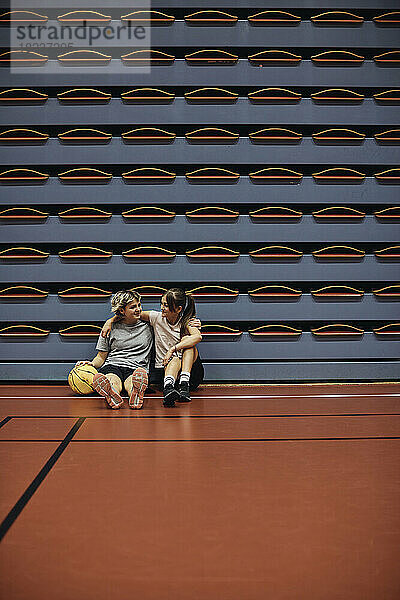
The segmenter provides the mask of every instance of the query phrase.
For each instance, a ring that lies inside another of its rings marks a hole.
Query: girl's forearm
[[[184,336],[175,346],[175,350],[185,350],[185,349],[194,347],[198,343],[201,341],[202,337],[200,333],[196,333],[188,336]]]

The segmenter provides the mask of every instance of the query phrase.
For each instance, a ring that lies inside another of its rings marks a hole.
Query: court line
[[[361,440],[396,440],[400,439],[400,436],[374,436],[370,437],[333,437],[329,438],[325,437],[315,438],[227,438],[187,439],[158,439],[136,440],[127,439],[113,440],[102,439],[96,440],[73,440],[72,444],[90,442],[132,442],[136,443],[145,442],[209,442],[219,441],[223,442],[228,441],[233,442],[252,441],[256,442],[261,441],[267,442],[290,441],[322,441]]]
[[[349,438],[333,437],[329,438],[325,437],[317,438],[227,438],[189,439],[158,439],[136,440],[127,439],[113,440],[106,439],[90,440],[73,440],[72,444],[92,442],[111,442],[131,442],[135,443],[148,442],[162,443],[179,442],[226,442],[237,442],[252,441],[257,442],[261,441],[265,442],[296,441],[329,441],[376,440],[396,440],[400,439],[400,436],[374,436],[370,437],[355,437]]]
[[[93,439],[71,440],[69,444],[88,443],[173,443],[214,442],[290,442],[325,441],[344,441],[389,440],[400,440],[400,436],[374,436],[370,437],[331,437],[309,438],[216,438],[194,439],[113,439]],[[56,439],[48,439],[44,440],[32,439],[25,439],[11,440],[0,440],[0,442],[22,442],[20,443],[29,442],[29,443],[36,442],[56,442],[60,440]],[[0,524],[0,532],[2,526]]]
[[[8,416],[4,418],[0,423],[0,428],[1,428],[9,422],[12,418],[11,416]]]
[[[210,396],[199,396],[193,395],[192,399],[234,399],[275,399],[294,398],[298,399],[307,398],[341,398],[364,397],[400,397],[400,393],[389,393],[385,394],[324,394],[302,395],[251,395],[234,395],[226,396],[228,395]],[[162,399],[162,396],[145,396],[145,399]],[[86,398],[92,398],[97,396],[89,396]]]
[[[85,421],[85,417],[79,417],[75,423],[54,452],[16,503],[7,515],[0,525],[0,539],[1,541],[36,491],[60,457],[82,425]]]
[[[298,399],[307,398],[344,398],[367,397],[383,398],[390,397],[400,397],[400,393],[390,393],[382,394],[379,393],[375,394],[324,394],[302,395],[248,395],[244,396],[240,395],[199,396],[194,395],[192,399],[215,399],[219,400],[232,399],[275,399],[294,398]],[[50,399],[83,400],[100,398],[101,397],[92,395],[90,396],[0,396],[0,400],[17,399],[43,400]],[[162,399],[162,395],[158,396],[145,396],[145,399]]]
[[[135,413],[127,415],[114,415],[111,417],[110,413],[107,415],[85,415],[84,419],[129,419],[133,420],[138,419],[179,419],[186,418],[191,419],[216,418],[279,418],[329,417],[367,417],[382,416],[387,417],[400,416],[400,413],[339,413],[309,414],[305,413],[293,414],[278,414],[270,415],[266,414],[260,415],[196,415],[189,414],[173,415],[146,415]],[[71,415],[15,415],[7,418],[24,419],[62,419],[71,418]]]

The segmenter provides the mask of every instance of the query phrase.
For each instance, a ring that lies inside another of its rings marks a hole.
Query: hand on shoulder
[[[188,326],[198,328],[196,329],[201,329],[202,325],[202,322],[196,317],[194,317],[190,319],[188,323]]]
[[[108,319],[103,326],[101,332],[101,336],[104,338],[108,337],[110,335],[112,328],[113,323],[112,319]]]

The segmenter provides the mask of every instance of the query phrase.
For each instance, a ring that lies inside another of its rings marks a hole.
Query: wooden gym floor
[[[0,386],[0,521],[0,596],[6,600],[135,600],[398,600],[400,596],[400,384],[365,384],[204,387],[194,394],[191,404],[164,410],[159,394],[148,394],[144,410],[108,410],[98,396],[74,397],[67,386]]]

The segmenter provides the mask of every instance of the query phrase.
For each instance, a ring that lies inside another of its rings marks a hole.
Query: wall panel
[[[206,7],[239,15],[238,23],[231,27],[189,27],[182,18],[200,7],[195,0],[153,0],[151,7],[176,15],[174,25],[152,29],[152,46],[177,56],[172,66],[152,66],[149,73],[121,65],[120,56],[132,50],[114,40],[106,49],[113,57],[106,68],[65,67],[57,61],[58,48],[39,49],[50,58],[44,66],[18,70],[0,69],[0,92],[10,88],[30,88],[49,95],[42,105],[0,101],[0,330],[12,324],[27,324],[45,328],[50,332],[43,340],[0,336],[0,378],[6,380],[63,380],[74,362],[93,353],[94,339],[67,341],[57,331],[73,323],[100,324],[109,314],[109,300],[64,301],[56,293],[72,285],[94,285],[111,291],[142,284],[180,285],[189,290],[200,285],[223,285],[240,291],[235,300],[199,300],[198,313],[204,324],[221,324],[239,328],[243,333],[237,341],[203,341],[201,347],[208,381],[373,380],[398,378],[400,334],[378,337],[373,330],[400,321],[398,294],[383,300],[374,296],[374,289],[400,284],[400,249],[389,259],[378,259],[374,252],[400,244],[400,140],[378,144],[373,135],[400,128],[399,68],[394,62],[387,68],[374,63],[374,56],[400,48],[399,27],[377,27],[372,17],[399,8],[398,2],[370,0],[336,1],[334,9],[328,0],[289,0],[278,8],[300,15],[301,23],[294,27],[254,27],[247,22],[247,15],[278,6],[271,0],[220,0]],[[219,48],[238,53],[239,59],[235,66],[190,66],[183,60],[186,53],[206,48]],[[158,167],[177,173],[171,185],[127,185],[121,174],[137,167]],[[152,126],[174,132],[177,138],[170,144],[125,144],[120,134],[130,129]],[[189,144],[184,133],[206,126],[224,128],[240,134],[236,144]],[[120,93],[143,86],[161,88],[175,94],[174,101],[168,104],[125,104]],[[316,27],[309,18],[325,10],[341,10],[359,13],[365,20],[359,27]],[[248,133],[270,127],[282,127],[302,133],[303,139],[298,144],[252,144]],[[302,55],[299,65],[254,67],[246,57],[256,52],[276,48]],[[189,182],[184,175],[199,168],[218,166],[241,174],[234,185],[218,185],[214,179],[201,186]],[[234,104],[192,104],[183,95],[199,87],[223,87],[239,95]],[[87,166],[113,174],[106,185],[64,184],[57,177],[64,171]],[[101,145],[60,143],[56,135],[73,128],[95,128],[112,134],[111,142]],[[57,93],[73,88],[94,88],[112,95],[109,103],[68,105],[57,100]],[[277,180],[267,185],[254,185],[248,174],[267,167],[291,169],[303,175],[300,183],[289,185]],[[292,286],[303,293],[296,301],[254,301],[247,292],[263,285]],[[366,57],[361,66],[317,66],[310,57],[321,52],[344,49]],[[271,323],[301,328],[303,334],[293,341],[254,339],[247,330]],[[137,245],[160,245],[176,252],[174,260],[128,261],[121,253]],[[302,95],[298,103],[250,103],[248,93],[268,87],[286,88]],[[331,145],[316,144],[311,134],[330,128],[347,128],[366,135],[364,142],[350,146],[342,139]],[[173,210],[177,216],[163,224],[154,220],[127,222],[121,212],[139,206],[154,206]],[[360,327],[365,333],[358,338],[321,341],[311,333],[318,326],[340,323]],[[237,249],[240,254],[234,261],[188,259],[184,252],[203,245],[217,245]],[[89,245],[112,251],[113,255],[108,261],[62,260],[57,254],[68,247]],[[290,246],[303,252],[300,260],[254,260],[249,252],[268,245]],[[351,246],[366,252],[360,260],[317,260],[311,252],[330,245]],[[366,175],[358,185],[339,179],[328,185],[315,182],[313,173],[344,166]],[[326,88],[345,88],[365,96],[361,102],[320,104],[311,95]],[[210,205],[233,209],[240,213],[235,221],[187,219],[186,211]],[[60,220],[58,212],[77,206],[99,208],[113,213],[108,221]],[[331,284],[361,289],[365,294],[355,301],[338,297],[323,301],[312,295],[312,291]],[[251,220],[249,212],[269,205],[301,211],[299,220]],[[13,128],[37,130],[50,136],[43,145],[2,141],[1,133]],[[34,169],[50,175],[43,185],[14,185],[6,178],[8,169]],[[366,213],[362,219],[315,220],[312,212],[331,207],[346,207]],[[37,286],[49,294],[41,300],[1,298],[3,289],[17,285]],[[49,252],[47,260],[7,259],[3,252],[13,247],[32,247]],[[9,208],[33,208],[49,214],[42,222],[4,218]],[[78,0],[70,0],[67,7],[58,0],[41,9],[53,26],[58,12],[83,8]],[[110,10],[114,27],[131,6],[128,0],[103,2],[99,10]],[[33,0],[16,1],[12,7],[42,11]],[[376,101],[375,94],[395,89],[390,102]],[[0,47],[6,52],[9,31],[0,27]],[[396,168],[388,185],[374,175]],[[391,219],[376,219],[375,212],[395,208]],[[144,300],[145,308],[156,308],[158,301]]]

